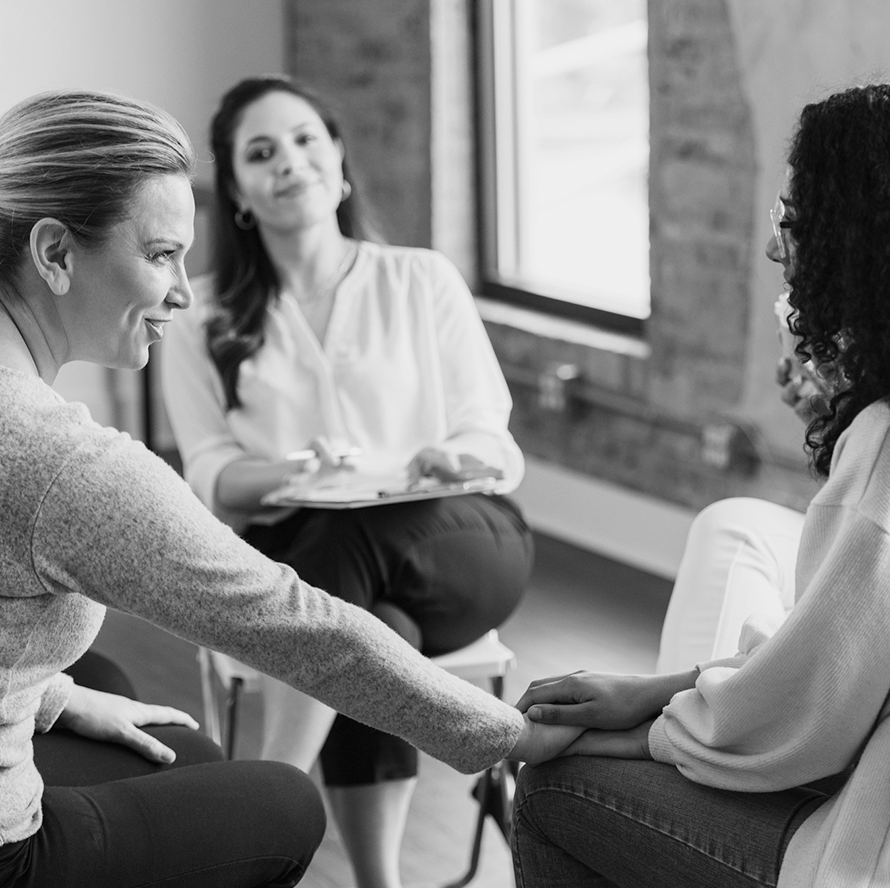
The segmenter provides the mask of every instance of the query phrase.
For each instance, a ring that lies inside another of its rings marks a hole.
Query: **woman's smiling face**
[[[322,119],[309,102],[289,92],[277,90],[264,95],[246,107],[234,133],[232,162],[236,192],[233,196],[240,209],[251,211],[259,227],[282,231],[307,227],[333,218],[343,196],[342,144],[331,137]]]
[[[70,286],[68,292],[57,299],[57,310],[62,319],[68,342],[69,359],[85,360],[116,368],[139,369],[147,363],[149,346],[162,339],[164,326],[172,317],[173,309],[189,307],[192,297],[184,265],[184,257],[193,240],[194,200],[190,183],[185,176],[172,174],[151,178],[137,191],[128,218],[112,226],[103,244],[91,247],[72,243],[69,260]]]

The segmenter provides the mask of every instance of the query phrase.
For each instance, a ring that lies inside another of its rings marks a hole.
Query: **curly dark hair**
[[[790,328],[800,339],[796,352],[803,361],[813,359],[817,365],[828,368],[836,383],[828,413],[813,420],[807,429],[806,442],[816,474],[827,477],[837,439],[867,405],[890,396],[890,84],[877,84],[848,89],[804,108],[790,147],[789,228],[793,243],[794,265],[789,301],[793,309]]]
[[[216,297],[216,309],[207,325],[207,345],[211,358],[221,377],[228,411],[241,406],[237,388],[240,364],[259,350],[264,341],[264,324],[268,305],[279,296],[280,282],[255,227],[247,230],[238,227],[234,218],[238,207],[234,200],[233,138],[246,108],[270,92],[286,92],[304,100],[318,113],[332,138],[343,141],[341,130],[330,107],[310,88],[284,75],[266,75],[244,79],[228,90],[211,122],[210,141],[214,160],[215,194],[212,228],[212,264]],[[376,226],[363,202],[357,182],[344,155],[343,178],[351,187],[350,199],[342,201],[336,213],[340,230],[346,237],[368,240],[380,240]]]

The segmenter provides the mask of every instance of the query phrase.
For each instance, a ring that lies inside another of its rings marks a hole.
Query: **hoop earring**
[[[234,215],[234,220],[237,227],[242,230],[245,231],[255,228],[256,221],[249,209],[245,210],[238,209]]]
[[[352,190],[352,186],[348,181],[344,179],[342,183],[342,191],[341,202],[347,200],[351,196]]]

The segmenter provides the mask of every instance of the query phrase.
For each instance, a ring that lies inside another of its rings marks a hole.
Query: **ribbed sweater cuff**
[[[653,722],[648,735],[648,739],[650,754],[654,760],[665,763],[673,764],[671,753],[671,746],[666,735],[665,726],[665,720],[664,716],[660,716]]]

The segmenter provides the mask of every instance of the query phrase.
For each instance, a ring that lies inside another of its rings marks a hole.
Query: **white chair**
[[[223,746],[227,757],[231,759],[235,751],[241,694],[260,690],[259,673],[227,656],[200,646],[197,653],[200,670],[205,729],[213,740]],[[509,840],[512,794],[515,774],[509,763],[502,761],[484,771],[472,792],[479,805],[468,871],[459,879],[443,888],[462,888],[475,877],[479,861],[485,816],[491,816],[505,838]],[[497,630],[490,630],[486,635],[464,648],[433,658],[433,662],[455,676],[472,681],[489,681],[492,693],[499,698],[503,697],[504,679],[508,671],[516,667],[515,653],[500,641]],[[221,720],[214,683],[215,674],[226,693],[225,717]]]

